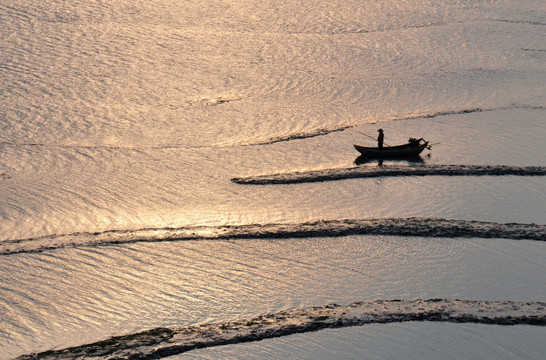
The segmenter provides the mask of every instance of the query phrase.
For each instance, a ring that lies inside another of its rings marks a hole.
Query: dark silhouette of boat
[[[416,139],[410,138],[408,143],[406,144],[394,146],[384,146],[381,150],[377,147],[366,147],[358,145],[354,145],[355,149],[361,153],[363,157],[374,158],[404,158],[415,157],[419,155],[424,149],[428,147],[429,142],[422,139]]]

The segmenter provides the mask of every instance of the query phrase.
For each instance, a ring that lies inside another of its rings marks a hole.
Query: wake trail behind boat
[[[334,169],[328,169],[300,172],[282,173],[274,174],[232,178],[231,180],[237,184],[256,185],[289,184],[294,184],[312,182],[319,182],[361,178],[393,177],[398,176],[503,176],[507,175],[522,176],[546,176],[546,167],[542,166],[530,166],[524,167],[497,165],[434,165],[412,166],[404,166],[388,165],[390,166],[373,167],[358,167]]]
[[[79,233],[47,236],[27,239],[5,240],[0,243],[0,255],[11,255],[23,253],[33,253],[70,247],[93,246],[103,246],[143,242],[149,242],[213,240],[274,239],[332,237],[363,235],[376,235],[455,238],[502,238],[506,239],[546,241],[546,225],[509,223],[499,223],[431,218],[384,218],[382,219],[354,219],[322,220],[310,222],[279,224],[263,224],[213,226],[198,226],[190,227],[146,229],[125,231],[117,230],[93,233]]]
[[[488,301],[436,299],[418,300],[380,300],[365,302],[355,302],[346,306],[331,304],[301,309],[289,310],[258,316],[254,318],[173,328],[158,328],[134,334],[114,337],[104,341],[60,350],[55,350],[19,357],[18,360],[41,359],[72,359],[90,357],[105,357],[111,360],[118,359],[157,359],[183,353],[194,349],[256,341],[331,328],[338,328],[371,324],[416,321],[493,324],[500,325],[524,325],[546,326],[546,302]]]

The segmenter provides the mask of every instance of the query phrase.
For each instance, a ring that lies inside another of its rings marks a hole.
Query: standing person
[[[381,150],[383,149],[383,144],[384,136],[383,129],[380,129],[378,130],[379,134],[377,139],[378,143],[378,149]]]

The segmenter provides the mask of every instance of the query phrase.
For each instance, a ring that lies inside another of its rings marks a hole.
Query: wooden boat
[[[408,143],[406,144],[394,146],[384,146],[381,150],[376,147],[367,147],[356,145],[354,145],[355,149],[360,152],[363,156],[371,158],[402,158],[413,157],[417,156],[428,146],[429,142],[422,139],[410,139]]]

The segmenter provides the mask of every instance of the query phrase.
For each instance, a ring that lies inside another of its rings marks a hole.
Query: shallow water
[[[500,229],[506,223],[546,225],[546,179],[542,176],[402,176],[279,185],[238,185],[232,178],[314,171],[325,172],[354,167],[380,169],[379,161],[357,161],[353,144],[373,145],[377,127],[385,130],[387,144],[403,143],[410,137],[422,137],[436,144],[417,161],[384,161],[380,168],[455,165],[545,167],[545,11],[542,1],[476,1],[468,4],[456,1],[346,2],[290,1],[280,4],[160,0],[155,2],[45,1],[40,3],[18,0],[0,6],[0,28],[4,34],[0,62],[0,250],[0,277],[0,359],[91,342],[141,330],[239,319],[305,306],[379,299],[440,297],[485,300],[544,301],[544,241],[502,239],[395,236],[400,227],[380,236],[353,233],[296,238],[247,238],[211,239],[226,226],[250,225],[255,229],[287,225],[297,230],[322,221],[382,221],[375,229],[401,218],[435,219],[489,222]],[[198,236],[182,241],[163,241],[166,235],[199,227]],[[469,354],[480,354],[484,343],[495,349],[499,341],[489,338],[469,344]],[[451,344],[434,344],[438,352],[457,357]],[[407,355],[418,359],[421,349],[417,341]],[[34,252],[22,253],[30,243],[42,246]],[[258,349],[265,358],[279,349]],[[301,349],[294,349],[294,357],[309,355]],[[304,335],[320,343],[319,333]],[[456,333],[455,325],[439,324]]]

